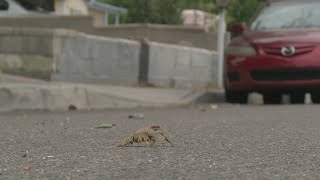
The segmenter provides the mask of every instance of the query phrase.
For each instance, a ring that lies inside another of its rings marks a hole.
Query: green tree
[[[152,23],[171,24],[175,24],[180,22],[180,18],[178,4],[179,1],[165,0],[100,0],[100,1],[127,8],[128,8],[129,11],[125,18],[124,18],[127,23]]]
[[[150,14],[151,14],[151,17],[150,22],[154,23],[167,24],[176,24],[180,23],[180,11],[178,1],[166,0],[153,0],[153,2]]]
[[[100,0],[100,1],[127,8],[129,11],[127,15],[121,18],[127,23],[149,23],[172,24],[177,24],[181,22],[181,18],[180,20],[182,10],[187,9],[198,9],[203,10],[207,12],[214,13],[218,12],[216,5],[216,0]],[[232,23],[237,22],[248,22],[254,12],[256,8],[262,0],[231,0],[230,4],[227,9],[227,16],[228,22]]]
[[[261,2],[263,0],[232,0],[229,5],[227,9],[227,21],[230,23],[249,22],[249,21],[254,13]]]

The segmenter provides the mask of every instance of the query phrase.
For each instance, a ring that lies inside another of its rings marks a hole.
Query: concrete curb
[[[47,84],[28,84],[18,83],[16,84],[0,84],[0,111],[27,110],[39,110],[62,111],[66,111],[71,109],[84,110],[93,110],[106,109],[125,108],[148,107],[161,107],[186,105],[194,102],[205,94],[204,92],[188,90],[167,89],[145,88],[120,87],[114,86],[96,86],[77,84],[57,84],[53,83]]]

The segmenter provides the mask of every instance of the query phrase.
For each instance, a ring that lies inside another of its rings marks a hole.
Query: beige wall
[[[63,0],[55,0],[55,10],[56,14],[61,15],[89,15],[93,17],[93,23],[95,27],[104,27],[105,20],[104,17],[105,16],[104,12],[102,12],[98,10],[93,9],[89,9],[86,4],[85,0],[66,0],[66,12],[63,12]]]
[[[60,15],[88,15],[88,10],[87,6],[85,2],[85,0],[66,0],[65,3],[66,8],[65,11],[67,12],[63,12],[63,1],[65,0],[55,0],[55,12]]]
[[[95,27],[104,27],[105,25],[104,20],[105,22],[105,14],[103,12],[92,9],[89,9],[89,13],[93,18],[94,23],[93,21],[93,23]]]
[[[63,12],[62,7],[62,0],[55,0],[54,6],[54,10],[56,14],[62,14],[62,10]]]

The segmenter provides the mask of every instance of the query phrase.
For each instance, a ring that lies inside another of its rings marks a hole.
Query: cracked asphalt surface
[[[0,179],[320,179],[320,115],[319,106],[312,105],[292,106],[287,105],[275,106],[264,106],[254,105],[244,106],[221,104],[218,109],[205,108],[205,109],[193,106],[174,108],[152,109],[115,110],[81,112],[77,111],[64,113],[60,112],[30,112],[0,113]],[[148,125],[159,125],[170,132],[176,147],[172,147],[164,142],[157,142],[154,148],[136,146],[124,148],[118,148],[114,146],[132,132]],[[128,119],[128,115],[134,112],[141,112],[145,114],[145,119]],[[104,123],[115,123],[116,127],[109,129],[95,129],[94,127]]]

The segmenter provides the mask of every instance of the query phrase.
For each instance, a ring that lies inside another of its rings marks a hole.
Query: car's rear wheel
[[[225,98],[226,102],[230,103],[245,104],[248,102],[248,92],[244,91],[236,91],[226,90],[225,93]]]
[[[290,96],[290,100],[292,104],[304,104],[305,102],[305,93],[301,92],[293,92],[295,93],[291,93]]]
[[[312,102],[315,104],[320,104],[320,91],[316,91],[318,92],[312,92],[311,95]]]
[[[264,93],[263,96],[264,104],[280,104],[282,101],[282,94],[278,93]]]

